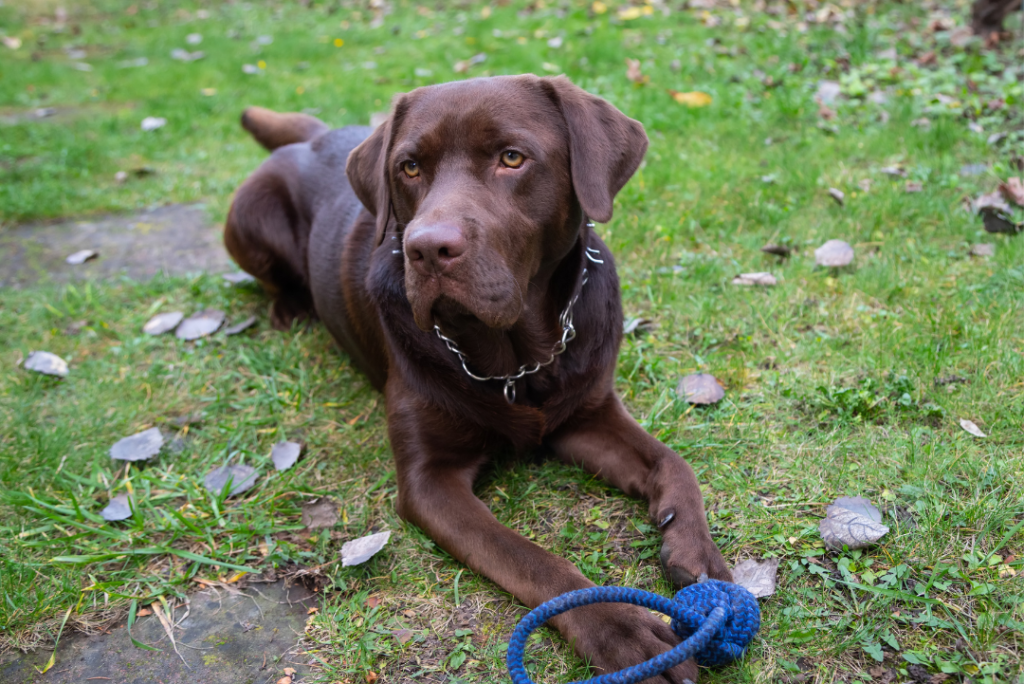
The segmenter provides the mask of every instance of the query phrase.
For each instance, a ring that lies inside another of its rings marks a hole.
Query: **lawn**
[[[599,229],[617,257],[626,314],[653,320],[654,330],[625,339],[617,386],[642,424],[692,463],[703,485],[712,533],[728,560],[780,558],[778,591],[761,602],[764,627],[742,663],[702,674],[712,682],[1019,682],[1024,648],[1024,238],[989,234],[964,203],[1015,174],[1024,143],[1021,40],[987,49],[957,32],[969,8],[960,1],[922,4],[713,2],[620,6],[617,2],[443,3],[320,1],[305,3],[80,2],[29,1],[0,7],[0,230],[25,222],[133,210],[164,203],[201,202],[222,222],[233,191],[265,155],[236,123],[245,104],[313,112],[332,125],[364,123],[397,92],[454,78],[525,72],[566,75],[644,123],[652,142],[645,164],[617,199],[614,220]],[[324,682],[447,682],[504,682],[504,647],[524,607],[398,519],[382,401],[317,325],[282,334],[268,329],[265,298],[254,288],[198,273],[190,278],[38,285],[1,293],[0,307],[0,652],[52,645],[62,622],[86,632],[124,623],[128,604],[185,597],[200,578],[233,580],[241,569],[280,576],[306,567],[324,596],[306,631],[309,649]],[[535,455],[513,462],[499,459],[477,488],[501,521],[574,562],[595,582],[670,592],[658,565],[659,537],[642,505],[581,472]],[[824,548],[817,527],[828,503],[841,495],[868,497],[892,530],[868,550],[839,552]],[[190,343],[140,333],[153,312],[210,308],[262,318],[251,333]],[[548,682],[585,677],[587,671],[555,633],[542,630],[529,657]],[[106,454],[117,439],[154,425],[172,442],[152,463],[122,468]],[[257,487],[228,500],[202,489],[203,475],[225,463],[249,463],[262,473]],[[714,407],[691,407],[674,394],[681,375],[712,372],[727,390]],[[367,564],[347,569],[336,562],[343,541],[384,529],[394,531],[389,545]],[[342,504],[338,525],[309,533],[300,522],[300,504],[326,494]],[[61,381],[17,367],[36,348],[67,358],[72,372]],[[815,267],[814,249],[833,237],[852,244],[857,256],[845,269]],[[303,442],[306,454],[293,469],[278,474],[269,463],[270,447],[283,438]],[[138,502],[132,519],[108,524],[97,515],[112,496],[126,491]],[[761,270],[776,275],[774,288],[734,286],[733,276]],[[667,91],[708,93],[711,103],[691,109]],[[822,80],[841,84],[835,101],[814,102]],[[761,252],[766,242],[789,247],[788,259]],[[193,62],[171,58],[172,49],[205,53]],[[167,119],[156,131],[140,130],[145,116]],[[995,245],[991,258],[969,255],[978,243]],[[636,82],[627,78],[626,59],[641,60]],[[969,435],[959,419],[973,420],[987,437]]]

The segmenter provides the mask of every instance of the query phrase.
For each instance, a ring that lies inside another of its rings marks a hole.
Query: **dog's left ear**
[[[356,195],[362,204],[376,219],[376,245],[382,244],[391,214],[391,200],[390,177],[387,161],[391,148],[392,130],[396,119],[399,115],[401,100],[396,98],[391,116],[376,128],[371,135],[350,152],[346,165],[346,175]]]
[[[648,139],[641,123],[629,118],[605,100],[589,93],[571,83],[566,76],[540,78],[542,85],[560,108],[567,123],[569,132],[570,168],[574,190],[583,210],[590,219],[603,223],[612,218],[614,197],[638,168],[648,147]]]

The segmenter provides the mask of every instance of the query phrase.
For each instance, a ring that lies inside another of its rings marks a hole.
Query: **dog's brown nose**
[[[412,266],[420,273],[427,276],[440,274],[446,271],[466,250],[467,244],[462,232],[457,226],[450,224],[436,224],[427,226],[418,226],[407,233],[404,243],[406,254]]]

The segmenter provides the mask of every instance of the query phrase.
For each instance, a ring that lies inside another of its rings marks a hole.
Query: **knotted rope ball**
[[[525,669],[524,654],[527,639],[532,632],[549,619],[573,608],[599,603],[629,603],[657,611],[672,618],[671,627],[682,642],[674,648],[647,661],[621,671],[585,680],[586,684],[634,684],[662,673],[692,657],[701,665],[710,666],[726,664],[741,657],[760,627],[760,614],[756,598],[746,588],[714,579],[681,589],[672,600],[643,590],[621,587],[595,587],[566,593],[539,606],[526,615],[513,632],[508,648],[507,665],[514,684],[533,684]]]

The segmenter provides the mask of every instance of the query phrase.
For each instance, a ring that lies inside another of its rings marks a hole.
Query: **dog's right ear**
[[[346,162],[346,174],[350,184],[361,203],[376,219],[376,237],[375,244],[379,245],[383,240],[390,214],[390,181],[386,166],[388,153],[390,148],[392,116],[378,126],[368,138],[351,151]]]

